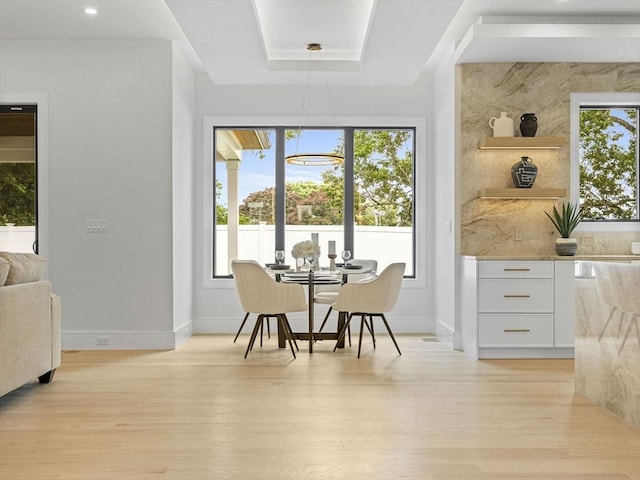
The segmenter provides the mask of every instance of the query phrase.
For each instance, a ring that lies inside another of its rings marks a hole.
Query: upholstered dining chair
[[[331,305],[334,303],[337,298],[341,285],[325,285],[327,286],[318,285],[314,297],[314,304],[330,305],[325,315],[321,325],[318,331],[321,332],[326,324],[333,309]],[[370,259],[354,259],[348,263],[350,264],[364,267],[361,269],[366,273],[351,273],[349,276],[349,283],[368,281],[376,277],[378,261]],[[349,343],[351,346],[350,328],[349,330]]]
[[[242,306],[245,312],[258,315],[245,354],[245,358],[252,349],[258,332],[261,328],[264,319],[268,317],[277,317],[280,328],[288,342],[295,359],[296,356],[294,348],[295,341],[286,314],[291,312],[306,311],[307,305],[303,286],[298,284],[291,284],[276,282],[261,266],[258,262],[251,260],[232,260],[231,265],[236,286],[236,290]]]
[[[373,334],[373,317],[381,318],[400,356],[401,352],[384,314],[392,310],[397,302],[406,266],[406,263],[392,263],[383,270],[378,277],[370,281],[355,283],[349,283],[343,284],[332,307],[336,311],[348,315],[345,324],[338,336],[338,341],[334,348],[335,352],[339,342],[343,340],[347,329],[353,316],[361,316],[358,351],[358,357],[360,359],[363,332],[365,324],[371,332],[375,347],[375,338]],[[366,317],[369,317],[370,325],[366,322]]]

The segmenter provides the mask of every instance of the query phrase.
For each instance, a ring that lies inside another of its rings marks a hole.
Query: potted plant
[[[577,239],[571,238],[571,234],[578,225],[582,219],[582,213],[580,209],[576,204],[570,203],[565,203],[559,211],[554,204],[553,209],[553,216],[545,211],[545,213],[549,218],[558,232],[562,236],[556,240],[555,248],[557,254],[563,256],[571,256],[576,254],[577,250]]]

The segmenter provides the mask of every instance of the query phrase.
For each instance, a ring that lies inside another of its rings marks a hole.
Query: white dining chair
[[[341,285],[316,286],[316,291],[314,297],[314,304],[329,305],[329,306],[318,332],[321,332],[326,324],[333,309],[331,305],[336,301]],[[348,277],[350,283],[368,281],[376,277],[378,261],[370,259],[355,259],[349,262],[350,265],[362,266],[363,273],[350,273]],[[349,346],[351,344],[350,328],[349,330]]]
[[[401,352],[384,314],[392,310],[397,303],[406,265],[405,263],[392,263],[383,270],[375,279],[363,282],[343,284],[335,302],[332,306],[333,310],[348,315],[345,324],[338,336],[338,341],[333,349],[336,350],[339,342],[343,340],[347,329],[353,316],[361,316],[358,351],[358,357],[360,359],[363,332],[366,325],[370,331],[375,344],[375,338],[373,330],[373,317],[381,318],[400,356]],[[369,317],[370,325],[367,325],[366,317]]]
[[[245,312],[258,315],[245,354],[245,358],[252,349],[258,332],[261,328],[264,319],[268,317],[277,317],[280,328],[288,341],[294,358],[296,357],[294,345],[298,348],[292,333],[286,314],[291,312],[306,311],[308,307],[302,285],[277,282],[264,270],[258,262],[251,260],[232,260],[231,266],[236,286],[236,290],[242,306]]]

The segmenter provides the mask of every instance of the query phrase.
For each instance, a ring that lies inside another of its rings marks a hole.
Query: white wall
[[[173,50],[172,128],[173,140],[172,149],[173,209],[173,328],[176,333],[176,345],[182,342],[192,334],[192,301],[193,235],[193,205],[194,199],[192,186],[195,179],[193,174],[194,158],[194,142],[195,108],[194,73],[184,55],[175,44]]]
[[[456,132],[458,128],[456,113],[456,67],[453,60],[453,45],[450,52],[444,56],[438,68],[434,73],[433,86],[433,113],[431,119],[433,139],[430,143],[434,169],[433,202],[436,206],[434,214],[434,249],[436,253],[433,266],[437,276],[437,281],[434,287],[436,301],[436,335],[443,341],[454,343],[456,328],[455,317],[456,295],[456,241],[459,226],[456,190]]]
[[[199,119],[208,116],[254,116],[269,117],[300,116],[304,87],[215,86],[205,74],[197,74],[196,79],[196,115]],[[362,116],[389,117],[414,116],[425,118],[430,107],[430,85],[426,77],[421,77],[413,87],[330,87],[335,112],[326,104],[316,105],[310,115],[345,117]],[[201,200],[196,200],[194,292],[194,307],[193,314],[196,332],[233,332],[238,328],[243,313],[236,298],[232,281],[221,279],[214,282],[216,287],[205,286],[203,280],[203,268],[208,268],[203,258],[203,245],[205,236],[203,230],[203,206]],[[434,282],[433,251],[430,236],[424,235],[417,246],[420,276],[416,281],[405,281],[412,286],[402,289],[397,309],[393,312],[395,332],[434,332],[434,311],[432,290]],[[431,231],[435,207],[433,201],[427,202],[424,190],[415,192],[424,199],[416,221],[425,232]],[[202,128],[196,130],[196,157],[195,178],[205,178],[203,146]],[[203,199],[203,182],[195,182],[196,199]],[[433,178],[422,178],[421,186],[429,190],[433,188]],[[423,164],[421,170],[426,177],[430,167]],[[418,158],[417,162],[430,162],[433,158]]]
[[[63,348],[95,348],[97,336],[110,338],[109,348],[131,347],[147,348],[172,346],[172,168],[171,164],[172,126],[172,50],[170,42],[126,41],[0,41],[0,94],[37,92],[46,94],[48,101],[49,229],[48,245],[49,270],[54,292],[61,294],[63,305]],[[108,219],[109,232],[102,234],[84,232],[85,219]]]

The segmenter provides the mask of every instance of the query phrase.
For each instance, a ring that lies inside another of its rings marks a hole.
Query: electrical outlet
[[[96,345],[105,346],[110,344],[110,338],[108,337],[97,337],[96,341]]]
[[[514,240],[517,241],[523,241],[524,236],[522,227],[518,226],[517,225],[514,229]]]

